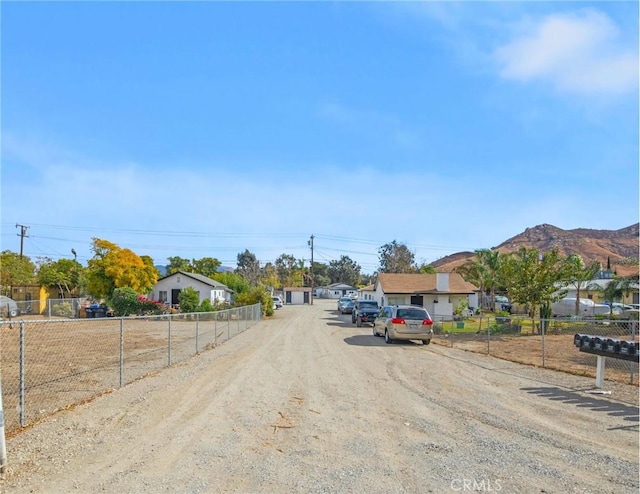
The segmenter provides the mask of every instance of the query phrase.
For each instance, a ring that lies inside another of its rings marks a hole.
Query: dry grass
[[[434,343],[479,353],[489,354],[494,357],[528,365],[548,368],[582,376],[595,377],[596,373],[596,355],[580,352],[573,342],[573,335],[546,335],[544,339],[544,361],[543,357],[543,341],[541,335],[509,336],[492,336],[489,342],[486,335],[465,334],[457,333],[453,335],[453,346],[449,336],[439,336],[434,339]],[[607,380],[623,383],[638,385],[638,364],[614,358],[607,358],[605,372],[605,376]],[[634,372],[632,377],[631,368]]]

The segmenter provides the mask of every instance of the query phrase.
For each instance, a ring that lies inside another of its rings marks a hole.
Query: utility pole
[[[23,251],[24,237],[28,237],[27,232],[27,231],[29,227],[27,226],[16,224],[16,228],[20,227],[21,228],[21,232],[17,235],[21,237],[20,246],[20,259],[24,258],[23,257]]]
[[[311,251],[311,264],[310,268],[311,282],[311,289],[310,304],[313,305],[314,289],[314,277],[313,273],[314,253],[314,245],[313,243],[314,239],[314,235],[312,234],[309,241],[308,240],[308,245],[310,245]]]

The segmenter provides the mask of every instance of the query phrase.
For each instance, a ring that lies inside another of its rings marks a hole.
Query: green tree
[[[272,263],[268,262],[261,268],[260,273],[260,284],[273,289],[283,286],[280,283],[277,268]]]
[[[455,269],[455,271],[461,275],[465,281],[472,283],[480,289],[480,297],[479,304],[481,308],[484,307],[484,300],[486,293],[488,281],[488,277],[486,271],[486,267],[479,261],[477,257],[474,257]]]
[[[320,287],[325,286],[331,283],[331,278],[329,274],[329,267],[327,264],[314,261],[313,264],[313,287]]]
[[[218,272],[221,262],[217,259],[209,257],[205,257],[200,259],[193,259],[191,265],[194,273],[200,274],[213,279],[214,275]]]
[[[238,274],[234,272],[218,272],[211,278],[223,284],[233,291],[237,295],[248,291],[252,287],[249,283],[245,278]]]
[[[299,276],[299,264],[297,259],[293,255],[281,254],[275,261],[275,267],[278,277],[279,287],[291,286],[298,286],[302,281]]]
[[[105,240],[94,238],[92,249],[94,253],[94,257],[88,261],[88,265],[86,269],[87,287],[90,294],[99,299],[110,299],[113,292],[116,288],[129,287],[139,293],[148,293],[158,279],[158,272],[151,264],[151,266],[129,249],[124,249],[111,242]]]
[[[14,286],[35,284],[36,279],[35,274],[36,268],[34,263],[26,256],[22,256],[9,250],[5,250],[0,255],[0,293],[6,296],[11,296],[11,287]]]
[[[479,260],[485,267],[485,274],[486,288],[489,291],[491,307],[495,307],[495,299],[496,291],[502,280],[501,276],[502,270],[502,263],[504,259],[498,250],[485,249],[481,249],[475,252]]]
[[[263,315],[270,316],[274,313],[272,300],[269,291],[263,287],[252,287],[250,290],[239,295],[236,299],[237,304],[241,306],[253,305],[257,303],[261,303],[261,310]]]
[[[565,274],[563,282],[568,286],[575,288],[576,292],[575,315],[580,315],[580,300],[581,288],[587,283],[594,279],[595,275],[601,270],[601,264],[596,261],[592,261],[586,264],[580,255],[572,254],[565,259],[565,263],[564,272]]]
[[[199,293],[192,287],[185,287],[179,292],[178,297],[180,308],[180,312],[184,313],[188,313],[195,312],[200,302],[199,297]]]
[[[417,273],[417,268],[415,261],[415,257],[414,253],[410,251],[406,245],[393,240],[392,242],[381,246],[378,250],[380,263],[379,268],[379,273]]]
[[[424,262],[417,267],[417,272],[421,274],[436,274],[436,269],[431,265]]]
[[[113,309],[114,315],[120,317],[127,316],[138,313],[140,306],[139,297],[136,291],[129,287],[115,288],[110,299],[110,305]]]
[[[610,315],[612,315],[613,309],[612,302],[621,302],[624,296],[628,296],[638,285],[638,280],[633,278],[613,278],[601,291],[601,295],[605,301],[610,302]]]
[[[357,287],[360,282],[361,270],[360,266],[346,255],[342,255],[339,260],[330,261],[327,271],[331,283],[343,283],[355,287]]]
[[[193,268],[190,260],[177,256],[166,258],[169,262],[167,269],[167,274],[171,274],[175,273],[179,271],[188,272],[193,272]]]
[[[551,302],[563,295],[558,293],[558,283],[564,279],[565,274],[564,270],[565,264],[559,253],[558,249],[554,249],[541,255],[537,249],[528,249],[523,247],[517,251],[507,256],[502,265],[502,278],[506,284],[509,296],[512,301],[528,307],[530,317],[534,318],[538,308],[544,308],[543,315],[548,317],[548,312]]]
[[[67,298],[78,294],[81,284],[81,278],[83,270],[82,266],[77,261],[68,259],[60,259],[55,262],[46,257],[39,265],[37,275],[37,280],[39,284],[47,287],[56,287],[63,297]]]
[[[244,252],[237,255],[237,265],[236,272],[246,279],[250,285],[257,286],[260,278],[260,263],[255,255],[247,249]]]

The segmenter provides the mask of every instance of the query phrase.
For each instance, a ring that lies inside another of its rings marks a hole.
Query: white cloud
[[[603,13],[593,10],[585,10],[577,13],[549,15],[537,23],[529,23],[524,26],[524,32],[495,51],[495,58],[501,67],[500,73],[503,78],[525,82],[536,80],[550,83],[563,92],[571,92],[585,95],[598,94],[622,94],[636,90],[638,85],[638,54],[637,47],[626,46],[619,41],[620,31],[611,19]]]

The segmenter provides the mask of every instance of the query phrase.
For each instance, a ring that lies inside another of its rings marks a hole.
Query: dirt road
[[[348,315],[338,316],[334,301],[316,300],[313,306],[288,306],[233,339],[186,362],[102,396],[89,403],[57,414],[7,442],[8,468],[0,483],[1,492],[81,492],[138,493],[142,492],[235,493],[347,492],[389,493],[460,492],[557,493],[576,492],[621,493],[638,492],[638,398],[620,402],[617,395],[599,396],[584,393],[595,385],[593,379],[538,369],[433,344],[426,346],[412,342],[389,344],[371,335],[369,327],[356,328]]]

